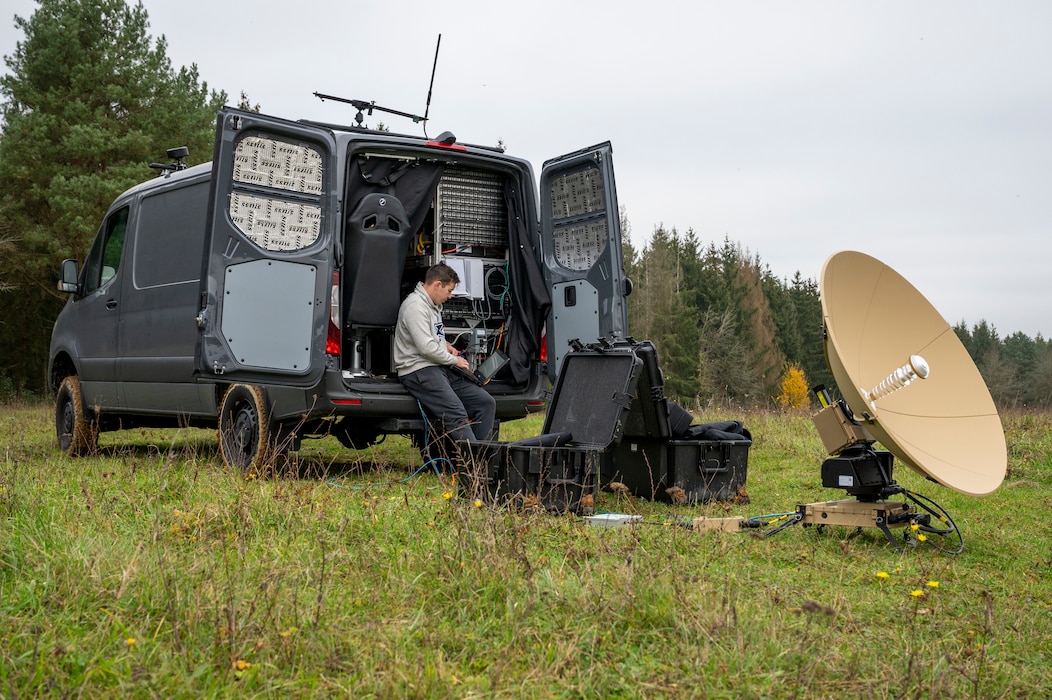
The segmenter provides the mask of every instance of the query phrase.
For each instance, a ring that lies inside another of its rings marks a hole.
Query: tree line
[[[66,297],[55,289],[61,259],[83,259],[109,203],[125,189],[152,176],[148,164],[170,147],[188,145],[191,165],[211,158],[215,111],[227,101],[226,93],[210,91],[194,66],[175,69],[166,55],[166,38],[152,39],[146,9],[120,0],[42,0],[31,18],[13,18],[24,37],[4,59],[9,72],[0,79],[0,399],[44,393],[50,330]],[[748,407],[798,403],[802,391],[787,392],[788,385],[833,385],[824,357],[818,283],[797,273],[791,280],[777,278],[760,259],[730,240],[706,243],[691,229],[684,234],[658,227],[645,247],[636,251],[629,241],[627,220],[622,222],[626,270],[636,287],[629,299],[629,326],[634,337],[652,339],[659,349],[669,395],[687,405],[721,404]],[[955,328],[1001,406],[1052,406],[1052,349],[1047,341],[1017,333],[1002,338],[983,320],[969,329],[962,321]],[[259,111],[242,93],[241,107]]]
[[[51,327],[67,296],[58,292],[56,284],[62,258],[83,259],[109,204],[124,190],[155,175],[147,165],[159,159],[169,147],[188,146],[191,164],[211,160],[216,110],[226,102],[226,93],[209,91],[194,65],[174,70],[167,55],[164,35],[155,40],[148,34],[148,15],[140,3],[130,7],[124,0],[41,0],[31,18],[14,17],[15,26],[25,34],[12,54],[3,56],[9,72],[0,78],[0,365],[0,393],[43,392]]]
[[[777,278],[759,256],[729,240],[704,243],[692,228],[683,234],[657,226],[646,246],[637,251],[628,240],[629,222],[622,216],[623,252],[627,273],[635,285],[629,300],[629,327],[634,337],[652,339],[659,352],[668,395],[689,406],[721,405],[748,408],[798,404],[788,387],[802,380],[810,387],[821,384],[835,390],[836,386],[825,359],[819,282],[796,273],[791,279]],[[970,327],[962,320],[952,327],[980,371],[999,408],[1052,408],[1052,344],[1039,335],[1034,339],[1019,331],[1001,339],[993,326],[983,320]]]

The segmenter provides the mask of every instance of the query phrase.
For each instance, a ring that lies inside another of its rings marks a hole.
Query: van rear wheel
[[[89,455],[96,451],[98,439],[98,424],[89,417],[84,405],[79,379],[75,374],[63,379],[56,396],[56,434],[59,448],[70,455],[77,457]]]
[[[247,476],[261,476],[273,466],[272,429],[269,410],[263,389],[254,385],[234,384],[224,393],[219,414],[219,439],[221,455],[227,466],[239,470]]]

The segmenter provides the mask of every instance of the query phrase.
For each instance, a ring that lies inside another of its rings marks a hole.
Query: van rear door
[[[568,341],[576,338],[587,344],[602,338],[624,337],[627,333],[626,287],[622,253],[620,224],[610,142],[604,143],[545,162],[540,181],[541,211],[541,237],[546,278],[551,290],[552,305],[547,324],[547,343],[549,355],[549,374],[553,381],[569,348]]]
[[[339,229],[335,138],[329,130],[228,108],[219,112],[209,208],[205,267],[202,277],[202,307],[197,322],[201,332],[195,368],[199,376],[245,382],[262,382],[311,387],[320,380],[325,364],[325,346],[332,279],[335,232]]]

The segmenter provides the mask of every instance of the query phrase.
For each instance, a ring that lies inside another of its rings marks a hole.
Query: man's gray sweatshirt
[[[394,340],[394,365],[398,376],[404,376],[429,366],[440,365],[455,366],[459,358],[448,351],[444,331],[440,307],[435,305],[425,290],[422,283],[418,283],[416,287],[403,302],[399,311]]]

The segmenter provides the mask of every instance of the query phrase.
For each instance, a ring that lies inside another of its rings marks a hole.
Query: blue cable
[[[441,476],[441,472],[436,463],[445,461],[452,468],[452,463],[447,458],[441,457],[431,457],[429,453],[428,444],[428,429],[429,423],[424,412],[421,404],[417,400],[418,408],[420,411],[424,426],[423,447],[424,454],[427,459],[414,473],[398,481],[379,482],[369,485],[370,487],[386,485],[396,485],[406,483],[418,475],[430,466],[436,476]],[[363,490],[367,487],[349,487],[335,482],[335,479],[330,479],[326,482],[331,486],[337,488],[345,488],[353,490]]]

